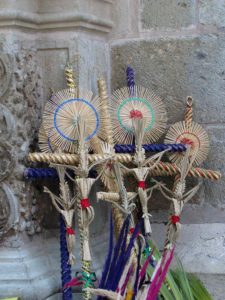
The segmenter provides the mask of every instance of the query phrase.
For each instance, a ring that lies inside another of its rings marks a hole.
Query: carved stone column
[[[77,73],[77,80],[82,87],[91,89],[97,92],[96,78],[102,73],[108,80],[109,60],[109,54],[107,37],[113,26],[112,19],[113,1],[107,0],[67,0],[63,1],[55,0],[9,0],[0,2],[0,263],[1,267],[0,282],[0,297],[19,296],[23,299],[43,299],[57,292],[60,286],[58,230],[56,228],[56,213],[51,209],[50,200],[43,193],[39,186],[25,182],[23,178],[23,170],[27,163],[26,156],[29,151],[37,147],[37,132],[41,122],[40,118],[43,107],[50,95],[50,89],[57,90],[65,87],[64,72],[65,65],[69,60]],[[92,244],[96,258],[96,269],[98,269],[102,258],[99,254],[96,246],[100,243],[106,246],[104,238],[99,234],[101,230],[101,224],[97,222],[93,234],[94,238]],[[103,223],[107,222],[107,216],[102,217],[101,210],[106,208],[99,203],[96,213]],[[46,219],[50,220],[47,225],[48,229],[44,226]]]

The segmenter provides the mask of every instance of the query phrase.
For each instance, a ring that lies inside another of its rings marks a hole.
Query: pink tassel
[[[147,297],[147,300],[155,300],[158,294],[164,280],[166,276],[168,270],[173,258],[174,254],[174,247],[173,247],[167,260],[165,261],[165,258],[162,260],[161,265],[158,270],[154,279],[150,286]],[[165,263],[165,266],[164,264]]]
[[[123,296],[127,286],[130,278],[132,274],[134,271],[134,269],[132,265],[129,269],[128,273],[127,274],[123,285],[121,289],[121,295]]]
[[[69,287],[82,285],[84,283],[78,278],[76,277],[74,278],[70,281],[64,285],[63,289],[65,289]]]
[[[143,278],[146,273],[147,268],[150,262],[150,261],[152,258],[154,251],[154,249],[153,249],[148,257],[145,262],[144,265],[143,265],[141,270],[139,274],[139,283],[141,282]]]
[[[156,298],[163,283],[163,281],[164,281],[168,270],[173,258],[174,254],[174,247],[171,252],[170,256],[167,261],[164,268],[163,272],[160,277],[160,279],[156,287],[155,288],[153,298],[154,299]]]

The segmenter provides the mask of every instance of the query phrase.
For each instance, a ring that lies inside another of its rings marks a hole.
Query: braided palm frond
[[[101,122],[101,128],[100,128],[98,136],[104,141],[110,144],[113,144],[113,134],[111,121],[111,117],[110,117],[108,101],[109,99],[107,89],[107,84],[105,80],[103,79],[99,79],[97,83],[98,83],[98,88],[99,96],[101,100],[101,108],[100,112]]]
[[[112,118],[112,122],[114,137],[115,142],[123,144],[128,144],[132,143],[134,135],[134,129],[133,124],[135,119],[143,119],[145,124],[143,143],[150,143],[155,141],[164,133],[166,126],[167,117],[166,116],[166,111],[163,103],[159,97],[152,92],[146,88],[139,86],[135,86],[132,93],[132,97],[130,94],[130,89],[126,87],[117,90],[113,93],[112,100],[110,104],[110,110]]]
[[[111,191],[114,190],[117,185],[115,181],[116,180],[113,168],[113,166],[110,162],[105,165],[106,164],[98,165],[96,168],[97,172],[99,173],[104,169],[102,173],[100,178],[105,187],[107,187],[107,189]]]
[[[90,150],[94,151],[92,152],[96,154],[100,154],[104,153],[102,151],[101,142],[102,142],[98,136],[96,135],[94,136],[93,136],[89,143],[89,150]]]
[[[193,165],[197,166],[201,164],[206,158],[208,154],[209,150],[209,140],[208,135],[201,125],[197,123],[193,122],[187,126],[187,122],[178,122],[170,127],[165,138],[165,143],[170,144],[175,143],[179,144],[182,143],[190,146],[189,159],[194,159]],[[184,157],[184,153],[169,153],[170,160],[175,163],[180,163],[183,157]]]
[[[100,122],[98,111],[100,110],[100,101],[98,97],[93,97],[93,93],[91,91],[79,89],[79,98],[76,97],[77,91],[74,89],[64,89],[54,94],[46,104],[43,116],[43,122],[44,128],[51,142],[63,151],[73,153],[74,151],[74,145],[76,145],[80,139],[78,127],[78,123],[82,120],[85,124],[85,130],[84,134],[85,142],[89,142],[96,134],[99,128]]]

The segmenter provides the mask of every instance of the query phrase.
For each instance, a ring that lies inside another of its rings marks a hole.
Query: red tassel
[[[64,285],[63,289],[69,288],[70,287],[82,285],[83,283],[80,278],[76,278],[78,277],[74,278],[69,282]]]
[[[86,208],[90,207],[90,203],[88,198],[85,198],[80,201],[82,209],[86,209]]]
[[[172,215],[171,218],[171,220],[172,224],[176,225],[176,223],[180,222],[180,216],[176,215]]]
[[[144,190],[146,187],[145,181],[139,181],[138,184],[138,188],[142,188]]]
[[[75,235],[75,231],[70,227],[67,227],[66,229],[66,233],[69,235]]]

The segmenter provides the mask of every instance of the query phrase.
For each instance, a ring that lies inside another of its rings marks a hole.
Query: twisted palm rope
[[[83,242],[84,238],[83,234],[82,219],[81,211],[82,209],[80,200],[81,198],[80,194],[79,194],[77,190],[77,197],[76,201],[77,207],[78,223],[79,234],[80,240],[80,254],[82,259],[83,255]]]
[[[75,165],[78,163],[79,159],[78,155],[74,154],[68,154],[46,153],[39,153],[30,153],[28,156],[28,160],[32,162],[36,162],[55,163],[62,164]],[[177,164],[161,162],[151,171],[151,176],[173,176],[179,173],[179,168],[175,165]],[[207,169],[200,168],[196,168],[192,167],[189,172],[188,176],[207,179],[214,180],[218,180],[222,177],[220,172]],[[122,163],[128,163],[132,162],[132,156],[128,154],[116,154],[114,159]],[[94,154],[88,156],[90,163],[107,157],[106,155]]]
[[[91,262],[89,261],[82,260],[82,270],[86,275],[90,276],[91,274]],[[86,300],[90,300],[92,296],[91,297],[91,293],[89,289],[85,289],[84,291],[83,289],[83,299]]]
[[[108,100],[107,87],[106,83],[104,79],[99,79],[98,82],[98,89],[99,95],[101,99],[102,106],[100,111],[101,119],[102,119],[101,134],[104,134],[104,139],[107,143],[112,144],[113,144],[113,133],[110,115],[108,109]]]
[[[68,63],[65,69],[65,75],[68,89],[69,88],[75,89],[77,87],[76,85],[74,73],[72,68]]]
[[[190,128],[192,124],[193,116],[192,98],[192,97],[189,96],[187,99],[187,101],[186,105],[187,105],[185,113],[184,119],[186,126],[186,128]]]

